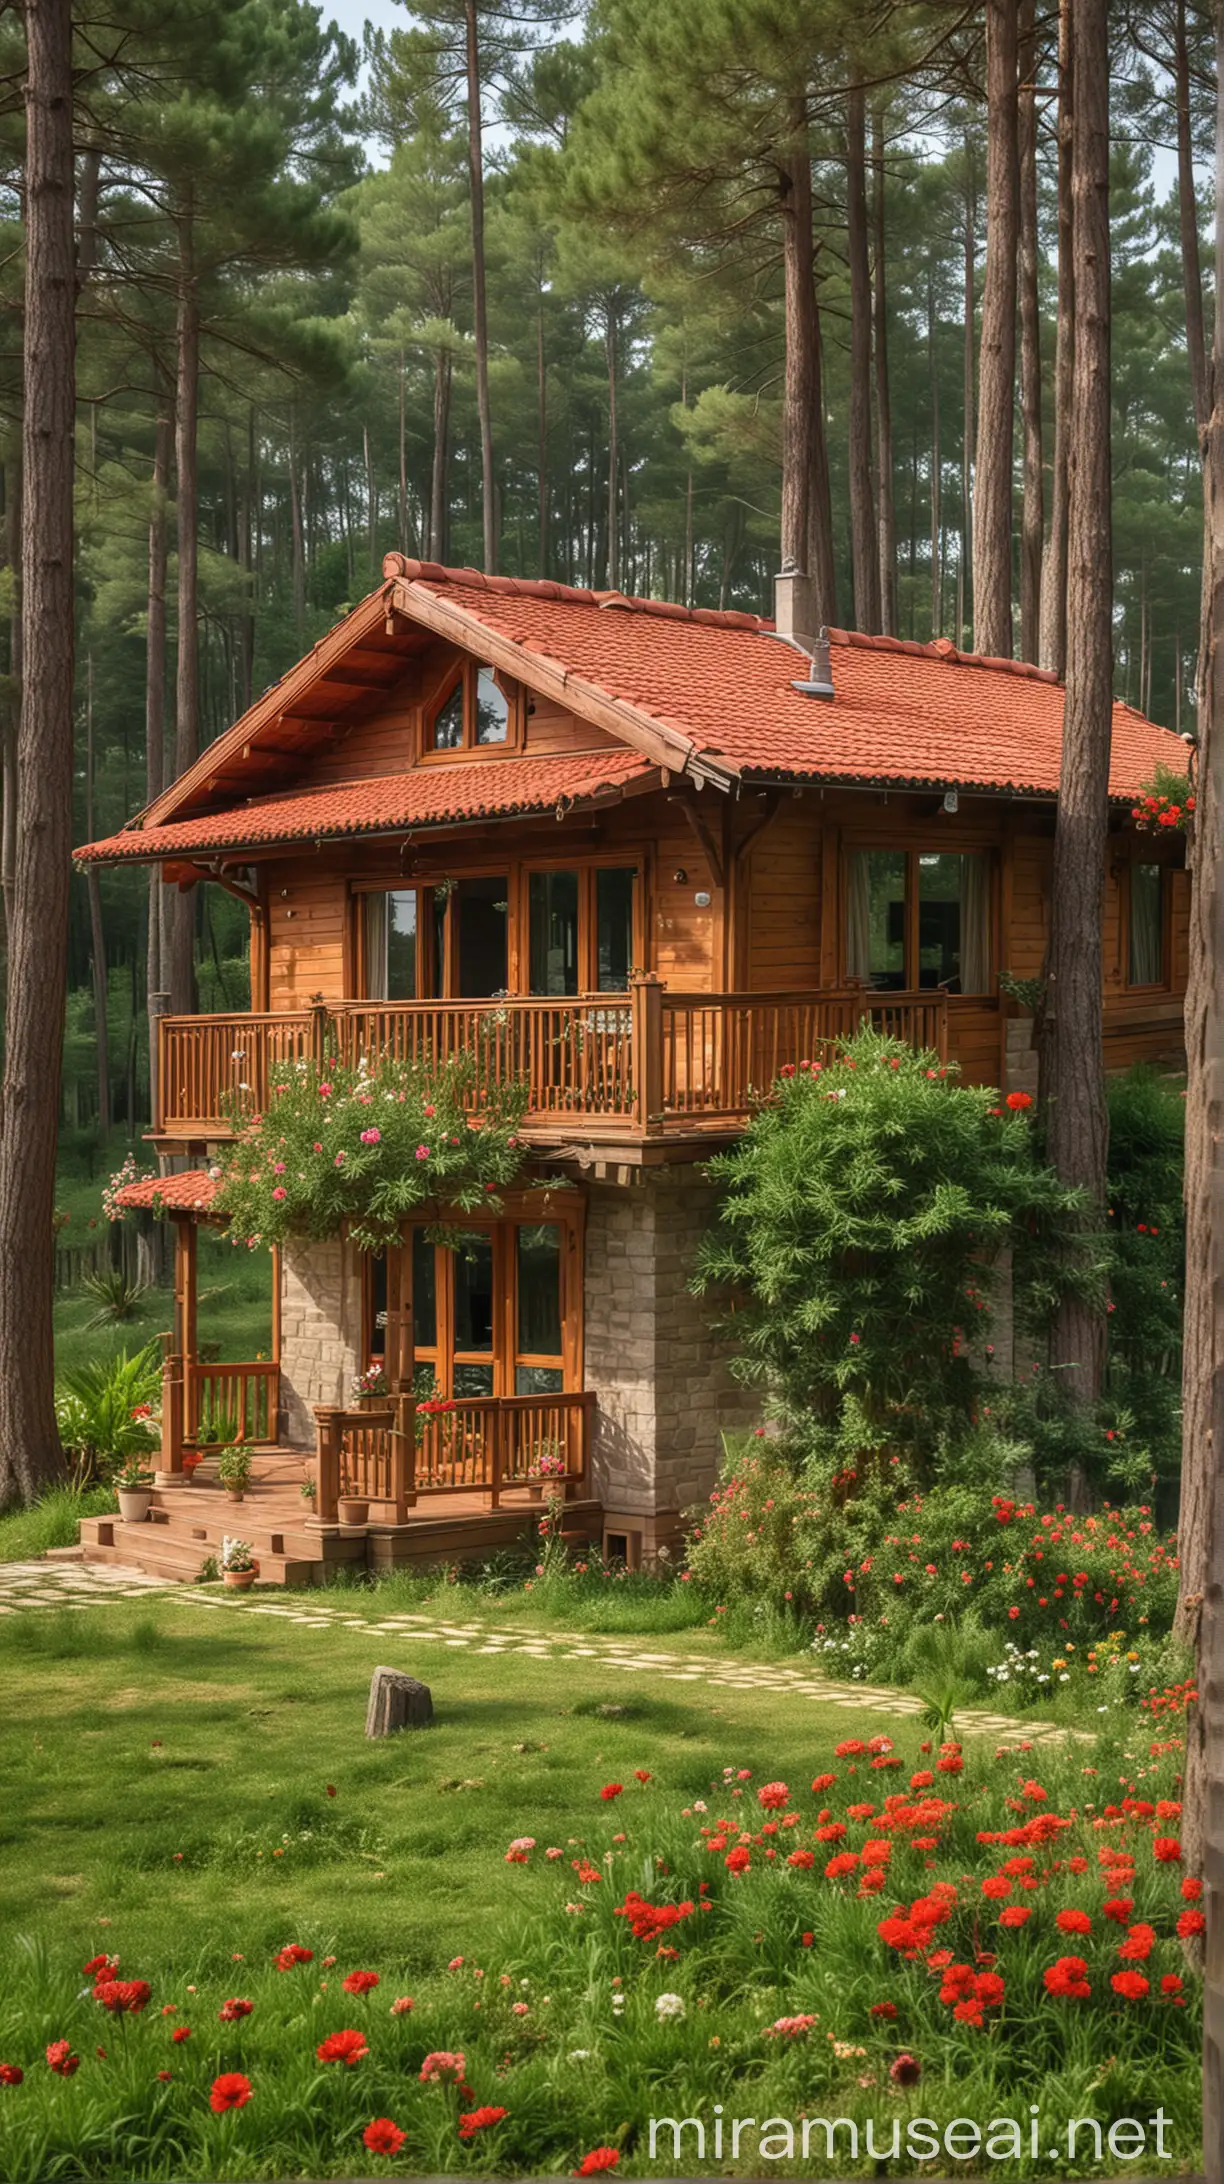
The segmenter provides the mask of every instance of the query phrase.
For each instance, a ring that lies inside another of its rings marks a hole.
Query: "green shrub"
[[[803,1064],[780,1080],[739,1144],[710,1164],[724,1188],[718,1223],[702,1254],[696,1287],[730,1293],[735,1374],[764,1389],[796,1452],[857,1460],[866,1451],[904,1450],[929,1462],[973,1428],[989,1369],[993,1266],[1002,1252],[1011,1253],[1017,1318],[1030,1328],[1044,1326],[1069,1282],[1101,1292],[1104,1248],[1072,1253],[1082,1203],[1035,1156],[1031,1124],[1020,1106],[1006,1107],[991,1090],[961,1087],[936,1058],[864,1030],[831,1067]]]
[[[1111,1081],[1109,1089],[1110,1139],[1108,1186],[1111,1303],[1106,1398],[1115,1443],[1107,1444],[1107,1470],[1131,1489],[1177,1475],[1180,1462],[1180,1376],[1185,1264],[1185,1228],[1183,1203],[1185,1102],[1181,1087],[1149,1066],[1140,1066]]]
[[[160,1445],[155,1413],[161,1396],[162,1362],[161,1345],[155,1340],[131,1357],[125,1350],[115,1358],[94,1360],[65,1375],[56,1390],[55,1407],[60,1436],[79,1486],[96,1476],[106,1477],[113,1466],[131,1457],[152,1452]]]

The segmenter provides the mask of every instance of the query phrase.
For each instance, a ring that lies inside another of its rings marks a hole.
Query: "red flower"
[[[789,1854],[786,1862],[791,1867],[804,1870],[812,1868],[815,1862],[815,1856],[812,1851],[805,1849],[799,1849]]]
[[[951,1774],[958,1774],[963,1771],[963,1759],[959,1753],[950,1753],[941,1757],[936,1763],[938,1771]]]
[[[358,1970],[346,1975],[342,1983],[343,1991],[354,1996],[362,1996],[379,1984],[379,1976],[376,1972]]]
[[[579,2178],[599,2174],[615,2168],[619,2162],[620,2157],[619,2150],[605,2146],[594,2149],[583,2156],[579,2167],[571,2174]]]
[[[635,1772],[635,1779],[640,1783],[644,1785],[652,1779],[651,1771],[638,1769]]]
[[[837,1776],[833,1773],[824,1773],[813,1779],[811,1786],[812,1794],[819,1795],[836,1784]]]
[[[749,1869],[751,1862],[750,1851],[745,1846],[737,1846],[727,1854],[724,1860],[725,1867],[733,1873],[739,1873]]]
[[[613,1782],[603,1786],[600,1792],[600,1796],[603,1801],[612,1801],[623,1792],[623,1784]]]
[[[14,2086],[23,2083],[24,2073],[19,2066],[8,2064],[0,2064],[0,2084]]]
[[[117,1981],[112,1978],[98,1981],[93,1990],[93,1998],[113,2014],[131,2013],[138,2014],[146,2007],[151,1996],[151,1988],[146,1981]]]
[[[283,1971],[291,1969],[299,1965],[312,1961],[314,1952],[297,1944],[290,1944],[280,1950],[275,1958],[276,1968]]]
[[[860,1756],[866,1751],[867,1747],[861,1740],[851,1739],[839,1743],[835,1748],[834,1756],[839,1758]]]
[[[1153,1844],[1153,1853],[1158,1862],[1175,1863],[1180,1861],[1182,1854],[1180,1842],[1176,1837],[1161,1836],[1155,1838]]]
[[[185,2026],[179,2026],[172,2029],[172,2043],[181,2044],[192,2037],[191,2029]]]
[[[213,2082],[210,2093],[210,2107],[217,2115],[245,2105],[251,2097],[252,2088],[250,2080],[242,2073],[233,2072],[220,2075]]]
[[[1119,1924],[1126,1927],[1133,1909],[1133,1899],[1119,1897],[1107,1900],[1103,1906],[1104,1915]]]
[[[79,2067],[79,2058],[71,2051],[71,2043],[67,2040],[62,2039],[48,2045],[45,2050],[46,2061],[50,2069],[57,2074],[66,2077],[73,2075]]]
[[[463,2051],[435,2051],[426,2056],[421,2067],[420,2076],[421,2081],[430,2083],[449,2082],[462,2084],[466,2069],[466,2060]]]
[[[897,2006],[892,2001],[885,2001],[871,2006],[869,2014],[874,2017],[890,2020],[897,2018]]]
[[[1137,2000],[1147,1995],[1149,1991],[1149,1982],[1143,1974],[1131,1971],[1125,1971],[1112,1974],[1111,1983],[1113,1990],[1123,1998]]]
[[[362,2134],[363,2143],[369,2152],[389,2157],[395,2155],[404,2144],[406,2135],[390,2118],[376,2118],[369,2123]]]
[[[364,2033],[350,2028],[328,2035],[316,2048],[317,2059],[322,2062],[338,2062],[348,2067],[352,2067],[369,2053]]]
[[[894,2083],[903,2086],[915,2085],[921,2077],[921,2065],[913,2055],[904,2051],[891,2064],[889,2074]]]
[[[1069,1934],[1089,1934],[1093,1928],[1090,1916],[1080,1909],[1071,1908],[1060,1911],[1056,1916],[1055,1922],[1060,1931]]]
[[[981,1884],[981,1893],[988,1899],[1002,1900],[1011,1894],[1011,1881],[1004,1876],[988,1876]]]
[[[504,2107],[494,2106],[483,2106],[459,2115],[458,2129],[461,2140],[468,2141],[478,2132],[494,2126],[504,2118],[508,2111]]]
[[[1154,1928],[1149,1924],[1140,1922],[1130,1927],[1123,1942],[1119,1946],[1119,1955],[1124,1960],[1146,1962],[1156,1939]]]
[[[1176,1929],[1178,1937],[1182,1940],[1202,1935],[1205,1930],[1205,1915],[1197,1909],[1188,1909],[1179,1916]]]
[[[221,2022],[234,2022],[249,2016],[253,2009],[253,2004],[249,1999],[231,1998],[225,2001],[218,2014]]]
[[[159,2070],[156,2075],[159,2082],[172,2082],[173,2074],[170,2070]]]
[[[1005,1105],[1014,1112],[1020,1112],[1031,1108],[1033,1103],[1030,1095],[1022,1091],[1013,1091],[1006,1096]]]
[[[99,1953],[82,1966],[82,1977],[96,1979],[113,1974],[119,1963],[119,1958]]]
[[[1170,1995],[1178,1995],[1182,1992],[1183,1984],[1182,1980],[1177,1974],[1164,1974],[1161,1979],[1161,1989],[1163,1993]]]
[[[1022,1927],[1032,1916],[1031,1909],[1025,1906],[1007,1906],[1000,1914],[1000,1925],[1010,1929],[1016,1929]]]
[[[1053,1995],[1062,1997],[1087,1998],[1091,1993],[1091,1987],[1086,1977],[1087,1967],[1085,1960],[1076,1956],[1065,1956],[1059,1958],[1054,1965],[1046,1969],[1043,1976],[1046,1988]]]
[[[859,1864],[858,1854],[853,1852],[843,1852],[835,1855],[824,1867],[825,1878],[836,1879],[857,1871]]]
[[[1196,1902],[1201,1899],[1203,1887],[1202,1879],[1186,1875],[1182,1880],[1180,1893],[1185,1901]]]
[[[771,1811],[783,1808],[789,1803],[790,1795],[788,1786],[784,1782],[776,1781],[764,1785],[757,1791],[757,1800],[764,1810]]]

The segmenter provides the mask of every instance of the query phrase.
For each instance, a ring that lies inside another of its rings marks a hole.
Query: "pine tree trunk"
[[[1051,487],[1051,515],[1042,573],[1039,665],[1062,678],[1066,664],[1066,609],[1069,484],[1068,446],[1070,431],[1075,339],[1075,303],[1070,174],[1074,87],[1071,17],[1072,0],[1060,0],[1058,56],[1059,88],[1058,111],[1058,287],[1055,363],[1054,439]]]
[[[94,1017],[94,1036],[99,1130],[105,1138],[111,1126],[108,966],[98,864],[90,863],[85,874],[90,925],[90,962]],[[91,841],[95,838],[95,743],[94,739],[93,656],[88,656],[86,666],[86,838]]]
[[[811,378],[814,391],[814,410],[810,443],[810,475],[808,501],[808,535],[806,567],[815,580],[818,613],[824,624],[837,624],[836,562],[833,538],[832,497],[823,387],[822,340],[813,255],[810,307]]]
[[[146,670],[146,797],[151,804],[168,785],[165,730],[166,710],[167,585],[169,550],[167,505],[174,431],[173,398],[168,387],[162,387],[156,423],[147,548]],[[146,949],[146,1003],[149,1046],[150,1117],[157,1111],[157,1022],[163,1003],[163,889],[159,866],[151,866],[148,883],[148,929]]]
[[[291,414],[288,453],[288,469],[290,496],[292,590],[295,624],[299,639],[304,635],[306,616],[306,552],[302,495],[302,477],[298,462],[295,422]],[[401,526],[400,537],[403,542],[403,531]]]
[[[194,213],[189,203],[178,222],[179,272],[175,430],[178,585],[177,589],[175,718],[175,773],[182,774],[198,756],[200,729],[198,558],[198,420],[200,349],[199,309],[194,260]],[[192,1014],[197,1006],[194,955],[196,909],[194,892],[170,889],[163,898],[163,980],[173,1014]]]
[[[482,126],[477,0],[465,0],[466,74],[473,273],[473,324],[481,453],[483,550],[485,573],[496,573],[498,560],[496,494],[490,400],[485,261]]]
[[[1023,490],[1020,574],[1021,658],[1035,664],[1039,657],[1042,565],[1044,542],[1044,489],[1042,423],[1042,374],[1040,336],[1036,77],[1038,61],[1034,0],[1021,0],[1018,68],[1019,228],[1019,278],[1021,345],[1020,376],[1023,441]]]
[[[876,526],[871,458],[871,283],[869,259],[865,153],[865,97],[861,85],[854,85],[848,94],[846,135],[847,237],[850,287],[849,500],[854,618],[858,630],[877,634],[880,628],[879,544]]]
[[[783,457],[780,547],[782,563],[811,575],[815,581],[819,616],[824,623],[836,620],[835,572],[827,446],[824,425],[820,331],[815,284],[810,136],[806,102],[798,98],[789,110],[790,148],[779,170],[779,204],[784,274],[785,364],[783,411]]]
[[[1206,2127],[1213,2128],[1217,2179],[1224,2120],[1224,2024],[1219,1953],[1224,1879],[1219,1832],[1224,1805],[1219,1778],[1224,1741],[1224,1596],[1221,1548],[1224,1541],[1224,306],[1217,301],[1213,346],[1205,384],[1211,407],[1204,442],[1204,588],[1206,611],[1200,666],[1196,805],[1190,849],[1192,888],[1185,1018],[1187,1059],[1185,1196],[1186,1258],[1183,1351],[1183,1445],[1179,1526],[1180,1594],[1175,1629],[1184,1642],[1199,1645],[1198,1706],[1189,1716],[1180,1836],[1187,1872],[1203,1872],[1205,1837],[1210,1959],[1204,2080]],[[1220,68],[1217,113],[1216,282],[1224,275],[1224,4],[1216,9]],[[1208,1807],[1208,1771],[1215,1772],[1213,1828]]]
[[[620,496],[619,491],[618,392],[618,323],[615,302],[609,298],[606,308],[605,341],[608,399],[608,474],[606,553],[606,583],[609,590],[617,590],[620,580],[619,533]]]
[[[0,892],[3,898],[6,956],[12,919],[16,869],[19,803],[17,758],[23,676],[21,578],[21,550],[23,490],[21,454],[19,450],[5,468],[5,558],[14,575],[13,603],[10,618],[9,674],[10,697],[3,725],[2,777],[3,813],[0,822]]]
[[[549,498],[547,416],[547,379],[545,338],[544,291],[541,284],[537,292],[537,570],[540,579],[547,576]]]
[[[53,1303],[56,1146],[66,986],[73,809],[75,304],[72,25],[71,0],[27,0],[26,179],[22,563],[23,691],[17,754],[20,808],[9,944],[2,1129],[0,1133],[0,1507],[31,1500],[61,1471],[62,1457],[54,1410]]]
[[[884,130],[884,110],[877,105],[873,117],[874,305],[873,309],[878,481],[878,524],[881,626],[885,634],[897,634],[897,545],[891,397],[888,368]]]
[[[936,344],[936,320],[933,272],[928,268],[928,309],[927,324],[931,395],[930,506],[931,639],[943,635],[942,494],[942,460],[939,391]]]
[[[977,194],[971,141],[967,136],[964,145],[965,159],[963,349],[963,430],[961,476],[962,503],[961,518],[961,550],[957,584],[957,646],[967,645],[972,608],[973,532],[973,459],[976,388],[975,366],[976,270],[976,226]]]
[[[1077,333],[1070,428],[1069,582],[1067,608],[1067,670],[1062,763],[1056,828],[1044,1036],[1047,1044],[1047,1148],[1058,1175],[1088,1194],[1090,1223],[1100,1217],[1105,1184],[1108,1132],[1102,1041],[1102,908],[1108,824],[1108,782],[1112,720],[1112,558],[1110,424],[1110,309],[1108,0],[1075,0],[1072,27],[1076,92],[1071,171]],[[1099,1395],[1104,1357],[1104,1315],[1096,1308],[1071,1300],[1059,1311],[1052,1343],[1052,1361],[1072,1398],[1087,1405]]]
[[[986,251],[980,344],[974,508],[974,650],[990,657],[1010,657],[1013,649],[1012,608],[1012,480],[1016,344],[1016,303],[1019,230],[1018,99],[1018,0],[986,0],[987,176]]]
[[[449,454],[449,423],[451,388],[451,359],[448,351],[440,348],[435,355],[433,414],[433,451],[430,511],[430,558],[445,564],[448,544]]]
[[[1191,129],[1190,99],[1191,95],[1185,0],[1174,0],[1174,75],[1176,122],[1179,227],[1186,321],[1186,339],[1195,423],[1200,435],[1205,429],[1210,412],[1198,222]]]

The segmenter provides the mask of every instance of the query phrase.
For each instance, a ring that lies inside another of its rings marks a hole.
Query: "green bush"
[[[124,1351],[114,1358],[94,1360],[64,1375],[56,1390],[55,1405],[59,1432],[78,1487],[86,1484],[97,1475],[105,1480],[114,1464],[154,1451],[160,1444],[155,1412],[160,1402],[162,1373],[161,1345],[153,1340],[133,1356]]]
[[[1114,1430],[1114,1442],[1105,1444],[1107,1471],[1130,1490],[1176,1476],[1180,1462],[1180,1376],[1185,1264],[1185,1230],[1183,1202],[1185,1101],[1179,1084],[1143,1065],[1111,1081],[1109,1089],[1110,1142],[1107,1199],[1111,1253],[1109,1346],[1106,1391],[1107,1425]]]
[[[857,1461],[868,1451],[902,1450],[928,1463],[973,1430],[989,1375],[993,1269],[1001,1253],[1011,1254],[1017,1319],[1031,1329],[1045,1325],[1070,1281],[1101,1293],[1105,1248],[1072,1253],[1082,1202],[1037,1160],[1024,1094],[1003,1105],[991,1090],[961,1087],[935,1057],[864,1030],[831,1067],[804,1064],[784,1074],[738,1144],[710,1164],[724,1188],[717,1227],[702,1252],[696,1287],[729,1294],[737,1376],[763,1389],[796,1454]]]

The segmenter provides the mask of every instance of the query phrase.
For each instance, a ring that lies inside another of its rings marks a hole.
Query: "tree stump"
[[[429,1687],[411,1676],[388,1667],[375,1667],[372,1677],[365,1729],[366,1738],[379,1738],[408,1728],[418,1729],[430,1725],[433,1719],[432,1697]]]

